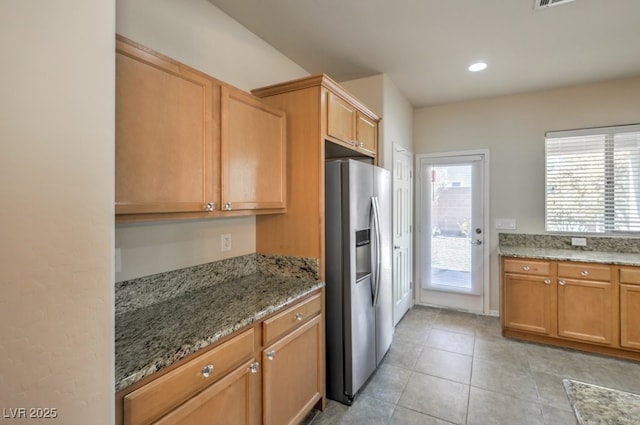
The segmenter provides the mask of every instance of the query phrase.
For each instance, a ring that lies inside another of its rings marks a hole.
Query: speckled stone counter
[[[502,256],[551,260],[586,262],[635,266],[640,266],[640,254],[634,254],[614,252],[586,251],[577,251],[566,249],[536,248],[517,246],[500,246],[498,252]]]
[[[640,239],[634,238],[625,238],[587,237],[587,247],[571,247],[571,236],[550,235],[506,234],[500,233],[499,238],[498,254],[502,256],[551,260],[586,262],[635,266],[640,266]]]
[[[579,424],[584,425],[635,425],[640,423],[640,395],[610,389],[577,381],[565,379],[563,383]]]
[[[157,371],[282,308],[323,287],[324,283],[317,279],[317,270],[305,270],[310,265],[304,261],[300,264],[289,258],[267,258],[263,256],[250,256],[236,261],[254,263],[247,267],[240,267],[246,274],[225,279],[218,277],[218,273],[208,274],[202,270],[203,266],[158,275],[155,282],[160,287],[157,291],[165,295],[153,295],[140,302],[121,303],[115,318],[115,387],[116,391],[126,387]],[[154,280],[150,277],[134,282],[127,282],[121,285],[131,295],[138,290],[154,292]],[[176,280],[175,274],[190,282],[172,292],[163,287],[162,282]],[[205,269],[229,266],[205,265]],[[302,270],[295,267],[302,265]]]

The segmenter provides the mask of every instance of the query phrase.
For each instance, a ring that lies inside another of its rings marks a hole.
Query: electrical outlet
[[[230,251],[231,249],[231,234],[226,233],[228,234],[222,234],[221,237],[221,250],[224,251]]]
[[[586,238],[574,237],[572,237],[571,242],[572,246],[586,246],[587,244]]]

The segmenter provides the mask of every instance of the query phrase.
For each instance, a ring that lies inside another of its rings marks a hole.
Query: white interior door
[[[413,213],[413,154],[399,147],[394,144],[393,157],[393,242],[394,246],[393,263],[393,321],[394,327],[409,309],[413,302]]]
[[[452,154],[445,156],[421,156],[418,162],[420,174],[420,207],[418,212],[420,221],[419,246],[419,272],[420,280],[419,303],[459,309],[480,313],[484,313],[485,273],[488,269],[485,240],[490,241],[485,233],[485,202],[484,198],[485,186],[485,154],[461,155]]]

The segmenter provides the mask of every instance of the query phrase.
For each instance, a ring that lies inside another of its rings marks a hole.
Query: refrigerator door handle
[[[378,301],[380,289],[381,271],[381,241],[380,228],[379,205],[378,197],[373,196],[372,201],[374,232],[374,265],[375,269],[374,284],[374,296],[373,305],[376,306]]]

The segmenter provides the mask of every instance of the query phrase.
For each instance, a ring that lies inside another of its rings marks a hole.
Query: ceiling
[[[532,0],[208,0],[213,4],[312,74],[325,73],[339,82],[384,73],[395,83],[414,107],[419,107],[640,75],[640,0],[577,0],[536,11]],[[489,67],[483,72],[471,73],[466,68],[477,60],[485,60]]]

